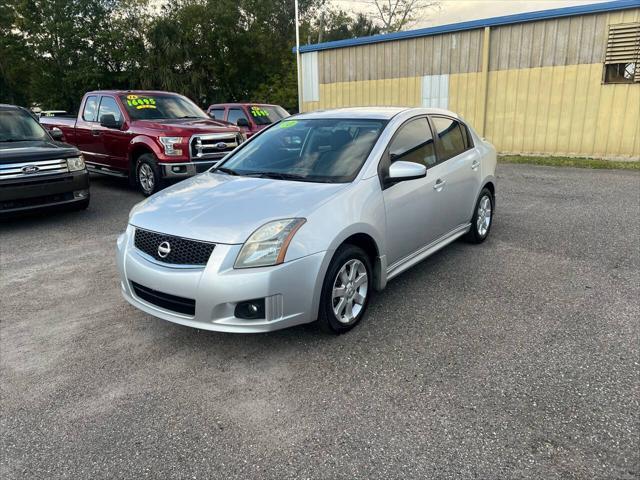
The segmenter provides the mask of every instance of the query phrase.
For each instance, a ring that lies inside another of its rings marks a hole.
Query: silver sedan
[[[495,205],[496,150],[456,114],[445,110],[417,108],[351,108],[297,115],[276,123],[236,149],[214,168],[156,194],[132,208],[127,229],[117,240],[117,258],[123,296],[135,307],[165,320],[196,328],[229,332],[265,332],[317,320],[324,330],[342,334],[363,319],[372,294],[384,288],[389,280],[460,237],[481,244],[490,233]]]

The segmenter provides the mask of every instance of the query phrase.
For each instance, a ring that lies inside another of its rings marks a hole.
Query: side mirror
[[[61,141],[64,139],[64,135],[61,129],[57,127],[54,127],[48,132],[55,141]]]
[[[250,125],[247,119],[243,117],[242,117],[237,120],[237,126],[242,127],[249,128],[250,126]]]
[[[213,112],[209,112],[208,114],[210,118],[215,119],[216,119],[215,114]]]
[[[403,181],[412,180],[426,177],[427,173],[427,170],[425,166],[417,163],[405,161],[395,161],[390,165],[386,183],[391,184]]]
[[[116,121],[116,120],[113,114],[105,114],[100,117],[100,125],[107,128],[115,129],[119,129],[122,125],[120,121]]]

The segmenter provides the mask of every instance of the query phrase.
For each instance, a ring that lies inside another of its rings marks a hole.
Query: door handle
[[[474,160],[471,165],[472,170],[476,170],[479,166],[480,164],[479,160]]]
[[[95,136],[100,136],[101,132],[100,130],[94,129],[92,130],[91,131],[92,135]]]
[[[435,185],[434,183],[433,189],[439,192],[440,191],[443,189],[446,183],[447,182],[441,179],[437,179]]]

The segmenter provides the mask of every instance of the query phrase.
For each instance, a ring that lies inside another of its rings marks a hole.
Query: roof
[[[212,104],[208,107],[211,108],[216,107],[239,106],[260,106],[275,107],[279,105],[274,104],[263,103],[241,102],[224,102],[222,103],[218,103]]]
[[[640,0],[616,0],[607,2],[558,8],[489,18],[406,31],[349,39],[300,46],[300,53],[304,53],[391,41],[449,33],[495,26],[527,22],[531,21],[612,11],[636,8],[640,8]],[[297,52],[294,46],[293,53]]]
[[[89,91],[85,94],[109,94],[113,95],[134,94],[154,94],[158,95],[158,94],[181,95],[174,92],[167,91],[147,90],[95,90],[93,91]]]
[[[295,119],[325,119],[329,118],[334,119],[377,119],[388,120],[399,113],[407,109],[407,107],[348,107],[317,111],[295,115]]]
[[[420,114],[444,114],[457,117],[455,113],[445,110],[437,108],[411,107],[348,107],[344,108],[330,109],[298,114],[289,118],[297,120],[318,119],[357,119],[380,120],[389,120],[402,112],[413,111]]]

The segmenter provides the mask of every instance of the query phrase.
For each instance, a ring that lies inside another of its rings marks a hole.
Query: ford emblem
[[[40,170],[38,166],[34,165],[27,165],[21,169],[23,173],[28,174],[32,174],[37,172]]]
[[[223,149],[227,148],[227,144],[224,142],[220,142],[216,144],[215,147],[216,148],[219,150],[223,150]]]

